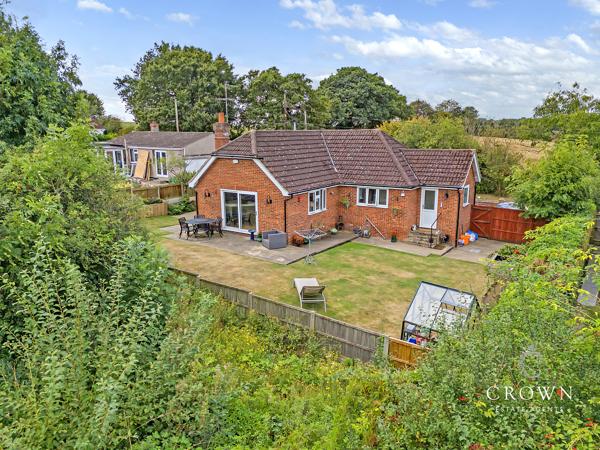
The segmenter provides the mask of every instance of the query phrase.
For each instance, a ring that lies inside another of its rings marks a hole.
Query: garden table
[[[188,224],[194,227],[194,236],[200,227],[204,227],[207,231],[207,235],[209,238],[213,236],[213,232],[210,228],[210,225],[218,222],[218,219],[208,218],[194,218],[187,220]]]

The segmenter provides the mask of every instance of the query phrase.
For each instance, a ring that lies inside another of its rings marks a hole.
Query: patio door
[[[420,227],[427,228],[437,228],[436,218],[437,218],[438,190],[430,188],[423,188],[421,191],[420,225]]]
[[[227,230],[247,233],[251,229],[258,230],[258,224],[257,217],[258,213],[257,206],[257,194],[254,192],[223,190],[221,191],[222,213],[224,220],[223,228]]]

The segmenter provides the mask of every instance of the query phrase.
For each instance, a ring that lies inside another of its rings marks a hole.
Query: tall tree
[[[551,219],[571,214],[578,214],[591,212],[599,197],[599,189],[600,169],[593,155],[593,151],[585,138],[569,139],[565,138],[553,148],[549,150],[543,158],[522,168],[517,168],[511,179],[509,190],[520,207],[524,208],[526,217]]]
[[[100,117],[105,115],[104,105],[101,99],[95,94],[82,89],[77,91],[74,96],[75,106],[75,114],[77,118],[89,120],[92,116]]]
[[[163,42],[157,44],[142,57],[133,69],[133,75],[126,75],[117,79],[114,86],[141,128],[147,128],[150,122],[157,121],[163,130],[175,130],[176,126],[174,100],[178,103],[179,126],[181,131],[210,131],[215,118],[215,113],[224,110],[225,83],[230,86],[229,95],[234,95],[236,87],[236,78],[233,73],[233,67],[224,56],[218,55],[214,57],[210,52],[196,47],[174,45]]]
[[[436,112],[448,115],[452,117],[458,117],[462,116],[462,108],[460,104],[456,100],[452,99],[448,99],[441,102],[435,107]]]
[[[329,125],[335,128],[373,128],[385,121],[397,118],[404,119],[410,117],[410,109],[406,102],[406,97],[400,94],[396,88],[386,83],[383,77],[375,73],[371,73],[360,67],[345,67],[339,69],[336,73],[321,81],[318,89],[331,103],[331,117]]]
[[[323,96],[312,88],[312,81],[303,74],[293,73],[283,76],[275,66],[263,71],[251,71],[243,77],[243,91],[241,97],[242,110],[240,120],[242,126],[252,128],[262,128],[289,129],[296,123],[297,128],[303,128],[306,114],[306,126],[312,128],[325,126],[328,116],[328,106]]]
[[[581,87],[578,83],[574,83],[570,89],[563,88],[559,82],[556,90],[547,95],[541,105],[537,106],[534,110],[534,117],[540,118],[560,114],[568,114],[582,112],[596,113],[600,112],[600,99],[596,99],[593,95],[589,94],[587,89]]]
[[[425,100],[417,99],[409,104],[410,109],[413,116],[418,117],[430,117],[434,114],[434,110],[432,106]]]
[[[44,134],[51,124],[65,126],[75,115],[75,104],[73,97],[76,87],[81,84],[77,75],[78,59],[68,54],[61,40],[48,52],[44,49],[39,35],[27,21],[20,23],[6,14],[0,5],[0,143],[18,145],[31,142],[37,137]]]

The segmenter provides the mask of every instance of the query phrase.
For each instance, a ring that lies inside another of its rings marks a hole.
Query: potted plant
[[[338,233],[338,229],[335,227],[334,227],[329,230],[330,234],[334,235]]]
[[[396,243],[398,239],[397,238],[397,232],[395,231],[393,231],[391,235],[391,242]]]
[[[256,237],[256,241],[258,242],[262,242],[262,234],[263,233],[259,232]]]

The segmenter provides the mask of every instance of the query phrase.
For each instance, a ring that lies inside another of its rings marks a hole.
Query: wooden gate
[[[545,225],[547,221],[543,219],[529,219],[521,217],[522,210],[514,209],[500,208],[491,203],[478,203],[472,206],[470,229],[478,233],[480,237],[514,243],[522,243],[526,231]]]

